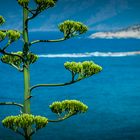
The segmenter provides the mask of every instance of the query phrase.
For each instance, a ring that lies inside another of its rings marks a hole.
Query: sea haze
[[[42,83],[51,83],[66,82],[70,80],[70,74],[63,66],[64,62],[69,61],[77,61],[75,62],[90,60],[102,66],[103,70],[101,73],[70,86],[51,88],[41,88],[33,91],[33,96],[31,100],[32,106],[32,113],[36,115],[42,115],[51,118],[55,118],[55,115],[50,111],[48,107],[52,102],[67,99],[76,99],[82,101],[90,107],[87,113],[75,116],[63,122],[57,123],[49,123],[46,128],[39,131],[33,137],[34,140],[44,140],[48,139],[57,140],[75,140],[79,139],[84,140],[139,140],[140,138],[140,86],[140,57],[139,53],[140,49],[140,39],[89,39],[88,36],[92,33],[88,33],[85,35],[71,39],[64,42],[54,43],[41,43],[32,46],[31,51],[39,55],[39,59],[35,64],[31,66],[31,85]],[[1,88],[0,97],[0,101],[14,101],[23,103],[23,75],[10,67],[10,66],[0,63],[0,84]],[[45,33],[33,33],[32,31],[30,40],[39,39],[55,39],[63,36],[56,32]],[[22,140],[23,138],[4,128],[0,124],[0,139],[5,140],[16,140],[14,139]],[[0,118],[2,119],[8,115],[15,115],[19,114],[19,111],[16,107],[0,106]],[[12,44],[8,51],[18,50],[22,49],[21,42]]]

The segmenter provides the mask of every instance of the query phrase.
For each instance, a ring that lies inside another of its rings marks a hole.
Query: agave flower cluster
[[[22,57],[23,56],[23,52],[19,52],[21,51],[14,53],[13,54],[19,55],[17,56],[13,55],[4,55],[1,57],[1,61],[4,63],[8,64],[12,65],[11,64],[16,66],[16,67],[20,68],[20,67],[23,62],[21,58],[19,56],[21,56]],[[27,55],[27,59],[30,65],[31,64],[32,64],[36,62],[38,58],[38,56],[32,53],[28,53]]]
[[[34,0],[34,1],[38,6],[39,10],[42,11],[48,8],[55,6],[55,2],[56,4],[57,0]],[[27,6],[29,4],[30,0],[18,0],[18,3],[22,6]]]
[[[41,6],[42,10],[45,10],[46,8],[55,6],[55,2],[56,4],[57,0],[34,0],[36,4],[39,4],[37,5]]]
[[[20,37],[20,32],[19,32],[15,30],[8,30],[6,33],[6,34],[10,41],[11,39],[12,42],[18,40]]]
[[[6,31],[0,31],[0,41],[4,40],[7,36],[8,38],[11,42],[17,41],[20,37],[20,32],[19,32],[15,30],[8,30]]]
[[[61,102],[59,101],[54,102],[49,106],[53,113],[59,114],[63,113],[67,112],[66,113],[70,114],[85,113],[87,111],[88,107],[83,103],[79,101],[75,100],[65,100]]]
[[[56,114],[58,118],[55,120],[49,120],[48,118],[41,116],[35,116],[30,113],[30,100],[32,96],[32,90],[36,88],[52,86],[52,87],[59,86],[64,86],[69,85],[91,76],[101,71],[102,67],[96,64],[92,61],[76,62],[68,62],[64,63],[64,67],[71,72],[72,76],[72,80],[70,82],[53,84],[40,84],[34,85],[30,88],[30,73],[29,69],[30,65],[36,62],[38,58],[38,56],[32,53],[30,48],[33,44],[43,42],[60,42],[65,40],[79,35],[84,33],[88,30],[87,26],[80,22],[71,20],[67,20],[62,23],[58,25],[59,30],[63,33],[64,37],[53,40],[35,40],[30,42],[30,37],[28,40],[28,27],[29,21],[33,19],[39,15],[44,10],[55,6],[55,5],[58,0],[35,0],[33,5],[30,4],[30,0],[17,0],[18,4],[23,7],[23,33],[16,30],[0,30],[0,42],[3,41],[8,43],[0,48],[0,53],[2,54],[1,59],[2,62],[8,64],[12,66],[24,74],[24,103],[20,104],[13,102],[5,102],[0,103],[0,105],[15,105],[22,108],[23,112],[19,115],[15,116],[9,116],[5,118],[2,122],[3,126],[11,129],[23,136],[26,139],[30,139],[33,134],[38,130],[46,126],[50,122],[58,122],[66,119],[76,114],[84,113],[88,110],[88,106],[81,102],[77,100],[70,100],[58,101],[54,102],[49,106],[52,112]],[[13,42],[20,39],[20,36],[24,41],[22,53],[21,51],[15,52],[8,52],[7,49]],[[1,15],[0,18],[0,25],[4,24],[5,20]]]
[[[24,129],[30,127],[28,126],[33,126],[34,124],[35,128],[39,129],[45,127],[47,125],[48,121],[49,120],[45,117],[40,116],[36,116],[29,114],[21,114],[23,115],[13,116],[9,116],[5,118],[2,122],[3,126],[4,126],[11,129],[15,131],[20,128]]]
[[[0,41],[3,41],[7,36],[11,43],[12,42],[17,41],[20,37],[20,32],[15,30],[6,30],[2,31],[1,29],[0,34]],[[1,16],[0,17],[0,25],[1,25],[5,23],[5,19]]]
[[[18,0],[18,3],[22,6],[28,5],[28,4],[30,0]]]
[[[58,25],[60,26],[58,26],[60,30],[60,31],[64,33],[65,38],[68,38],[76,36],[80,34],[81,34],[85,33],[88,29],[87,26],[80,22],[78,22],[70,20],[67,20],[62,23]]]
[[[86,61],[82,62],[68,62],[64,63],[65,68],[69,70],[71,72],[75,74],[75,75],[78,74],[78,79],[81,79],[92,76],[94,74],[96,74],[102,70],[102,67],[96,64],[92,61]]]

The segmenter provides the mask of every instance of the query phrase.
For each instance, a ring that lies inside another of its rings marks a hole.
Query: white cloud
[[[138,31],[121,31],[117,32],[98,32],[93,34],[88,37],[93,39],[97,38],[104,39],[116,39],[114,38],[118,39],[122,39],[120,38],[125,39],[130,38],[139,39],[140,39],[140,32]]]

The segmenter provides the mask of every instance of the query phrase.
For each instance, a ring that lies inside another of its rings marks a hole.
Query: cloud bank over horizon
[[[129,38],[136,39],[140,39],[140,25],[136,25],[138,26],[133,26],[126,29],[120,30],[121,31],[111,32],[100,32],[94,33],[89,36],[89,38],[94,39],[98,38],[103,39],[125,39]]]

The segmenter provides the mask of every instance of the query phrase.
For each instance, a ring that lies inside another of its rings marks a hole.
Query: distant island
[[[89,38],[93,39],[97,38],[104,39],[125,39],[129,38],[136,39],[140,39],[140,24],[138,24],[136,25],[130,26],[124,29],[119,30],[110,32],[100,32],[94,33],[89,36]]]

